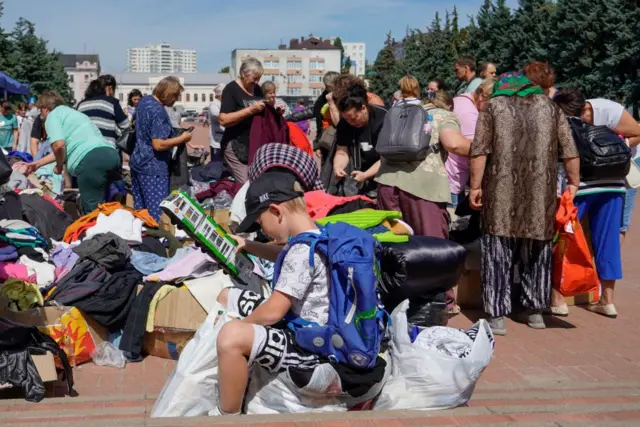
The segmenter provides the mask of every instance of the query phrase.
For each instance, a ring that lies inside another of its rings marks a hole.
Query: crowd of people
[[[579,217],[588,216],[596,266],[602,289],[601,301],[588,307],[592,311],[615,319],[614,291],[616,281],[622,278],[621,243],[629,225],[637,190],[626,187],[624,179],[581,180],[580,155],[568,118],[578,118],[589,125],[606,127],[622,137],[632,149],[640,143],[640,126],[620,103],[603,99],[586,99],[579,89],[555,86],[555,72],[544,62],[531,62],[520,72],[496,73],[500,65],[463,56],[452,65],[460,86],[449,89],[442,80],[432,79],[424,89],[412,75],[402,77],[392,100],[386,102],[369,90],[366,80],[329,71],[324,76],[325,91],[309,106],[301,99],[293,110],[276,97],[276,85],[268,81],[260,85],[264,71],[259,59],[244,59],[235,80],[214,90],[215,98],[209,109],[211,162],[224,162],[238,186],[250,180],[251,159],[264,142],[294,143],[292,125],[307,138],[315,126],[315,139],[294,144],[314,157],[322,184],[328,193],[340,197],[363,196],[376,201],[379,209],[399,212],[416,235],[449,239],[466,224],[475,224],[481,247],[483,303],[494,334],[506,334],[504,318],[516,310],[531,328],[545,328],[543,313],[564,316],[570,314],[561,294],[552,288],[552,255],[558,197],[568,190],[579,210]],[[159,204],[170,194],[170,173],[177,149],[185,149],[192,137],[192,129],[181,129],[173,108],[184,89],[177,77],[163,78],[149,96],[135,90],[130,93],[124,110],[115,98],[116,80],[105,74],[91,82],[83,100],[72,109],[54,92],[44,92],[36,101],[18,105],[14,114],[8,101],[1,104],[0,145],[4,150],[29,152],[36,159],[27,167],[27,175],[53,163],[55,175],[65,174],[65,186],[79,189],[83,212],[89,213],[108,200],[109,188],[120,179],[124,163],[128,162],[135,210],[147,209],[156,221],[163,215]],[[392,109],[417,105],[424,109],[427,117],[422,129],[430,135],[430,146],[425,158],[411,161],[390,161],[375,150]],[[314,227],[299,211],[296,203],[265,205],[248,198],[258,190],[249,189],[246,203],[263,206],[257,221],[267,235],[282,240]],[[251,335],[249,331],[238,327],[224,334],[231,339],[221,349],[220,363],[233,367],[238,353],[248,357],[252,352],[250,342],[231,338]],[[272,191],[281,203],[299,199],[300,190],[275,189],[261,181],[265,195]],[[236,412],[239,394],[230,389],[222,395],[224,412]],[[124,152],[118,141],[128,132],[136,137],[131,153]],[[453,291],[446,295],[451,314],[459,312]],[[273,182],[288,186],[287,179],[274,175]],[[306,290],[297,288],[286,295],[303,295]],[[251,248],[252,244],[243,241],[241,247]]]

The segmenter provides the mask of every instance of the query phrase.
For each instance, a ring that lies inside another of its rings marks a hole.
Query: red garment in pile
[[[312,219],[319,219],[327,217],[332,210],[349,202],[357,200],[361,200],[375,204],[375,201],[365,196],[359,195],[348,197],[343,197],[331,195],[321,190],[315,190],[317,191],[306,192],[304,195],[304,199],[307,206],[307,211]]]

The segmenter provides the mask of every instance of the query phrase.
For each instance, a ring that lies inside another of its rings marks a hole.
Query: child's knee
[[[236,320],[232,320],[222,326],[217,338],[217,347],[218,353],[230,353],[239,352],[246,356],[250,355],[253,342],[253,326],[250,324],[241,322]]]
[[[229,306],[228,305],[229,288],[224,288],[220,293],[217,298],[217,301],[225,307],[225,308]]]

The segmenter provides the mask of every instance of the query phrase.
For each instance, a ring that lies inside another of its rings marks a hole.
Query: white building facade
[[[197,73],[197,54],[195,50],[174,49],[168,44],[162,43],[157,45],[149,45],[145,47],[135,48],[131,48],[127,50],[127,71],[137,73]]]
[[[345,57],[350,57],[352,65],[350,71],[350,73],[357,76],[361,76],[365,75],[366,61],[366,44],[358,42],[343,42],[344,53]]]
[[[232,62],[231,71],[234,78],[238,75],[242,61],[250,57],[256,58],[263,63],[264,73],[260,83],[270,80],[276,83],[277,91],[277,96],[283,99],[289,104],[293,106],[298,98],[304,98],[310,101],[314,100],[324,91],[323,76],[330,71],[340,72],[340,49],[290,49],[282,48],[280,49],[237,49],[232,52]]]
[[[175,106],[180,110],[200,112],[212,102],[214,98],[214,88],[221,83],[228,84],[231,80],[230,74],[218,73],[170,73],[165,74],[155,73],[113,73],[117,83],[117,88],[114,96],[118,99],[123,107],[127,105],[128,94],[134,89],[138,89],[145,95],[151,95],[157,83],[164,78],[169,76],[173,76],[178,78],[185,89]]]
[[[60,54],[58,57],[64,68],[68,76],[69,85],[72,91],[76,104],[84,98],[84,94],[91,81],[97,78],[100,74],[100,65],[99,56],[94,54],[83,54],[79,55],[71,54]]]

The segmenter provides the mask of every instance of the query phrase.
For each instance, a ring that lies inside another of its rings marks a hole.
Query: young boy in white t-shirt
[[[290,311],[304,320],[322,325],[327,325],[329,310],[329,277],[326,259],[316,253],[314,257],[315,269],[309,267],[309,245],[296,243],[286,254],[272,295],[266,300],[258,294],[236,288],[225,289],[217,299],[232,312],[239,313],[244,319],[231,321],[223,326],[218,336],[217,343],[219,366],[219,415],[239,414],[249,377],[249,367],[255,362],[273,373],[279,373],[293,367],[311,369],[318,365],[320,360],[318,355],[305,351],[296,345],[294,334],[288,329],[275,327]],[[247,216],[238,227],[237,233],[253,232],[261,227],[266,234],[277,242],[283,242],[304,232],[321,232],[308,214],[303,198],[302,188],[293,173],[280,171],[268,171],[251,183],[245,201]],[[238,248],[259,257],[275,261],[282,247],[237,239],[239,244]]]

